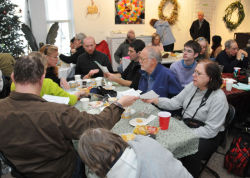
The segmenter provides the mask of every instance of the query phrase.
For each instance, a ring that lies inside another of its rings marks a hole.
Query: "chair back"
[[[226,145],[227,139],[226,139],[228,135],[228,131],[230,126],[232,122],[235,117],[235,110],[234,105],[233,107],[230,103],[229,105],[229,108],[227,113],[224,125],[225,129],[224,133],[224,137],[220,145],[224,148],[226,147]]]
[[[17,170],[15,166],[11,161],[7,159],[2,151],[0,151],[0,178],[2,175],[6,175],[10,173],[11,173],[12,177],[19,178],[26,178],[22,173]]]
[[[235,110],[234,105],[233,107],[230,103],[229,106],[229,108],[227,113],[224,125],[225,126],[225,130],[228,129],[232,122],[235,116]]]

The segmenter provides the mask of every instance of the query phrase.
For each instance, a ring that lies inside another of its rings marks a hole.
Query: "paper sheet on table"
[[[42,98],[49,102],[52,102],[62,104],[68,104],[70,99],[68,98],[70,97],[64,97],[49,95],[44,95]]]
[[[135,96],[139,97],[141,92],[143,92],[139,90],[129,89],[129,90],[117,92],[117,97],[119,98],[123,96]]]
[[[130,64],[131,60],[127,58],[122,58],[122,63],[123,71],[125,71],[125,70],[128,66]]]
[[[246,91],[250,90],[250,85],[241,83],[236,83],[238,84],[233,84],[233,87],[238,89],[241,90],[246,90]]]
[[[140,96],[141,99],[152,99],[157,98],[160,96],[157,94],[152,90],[150,90],[150,91],[141,95]]]
[[[102,71],[104,73],[109,73],[109,71],[106,66],[102,66],[101,64],[96,61],[94,61]]]

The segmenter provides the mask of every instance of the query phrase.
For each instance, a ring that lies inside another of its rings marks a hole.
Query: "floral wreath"
[[[159,7],[158,8],[158,14],[159,18],[163,20],[168,21],[168,23],[172,25],[175,24],[176,21],[178,17],[178,10],[179,6],[177,0],[162,0],[160,3]],[[174,7],[171,13],[170,17],[164,16],[163,11],[164,8],[167,2],[168,2],[172,3]]]
[[[118,4],[117,5],[118,10],[118,14],[120,17],[121,21],[126,22],[133,21],[134,23],[144,10],[143,6],[142,1],[138,0],[119,0]]]
[[[241,24],[245,17],[244,9],[243,6],[240,1],[238,1],[231,3],[226,9],[225,11],[226,13],[224,17],[223,16],[223,20],[225,23],[227,28],[232,31],[233,30],[235,29]],[[237,22],[232,22],[231,19],[232,15],[235,10],[237,10],[238,8],[238,18]]]

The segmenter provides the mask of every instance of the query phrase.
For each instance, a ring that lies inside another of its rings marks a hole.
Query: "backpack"
[[[227,152],[225,156],[224,162],[224,166],[227,170],[227,171],[239,176],[250,176],[250,139],[249,135],[244,135],[242,134],[237,137],[234,138],[231,144],[230,148]]]

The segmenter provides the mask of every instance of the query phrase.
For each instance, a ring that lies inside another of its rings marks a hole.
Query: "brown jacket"
[[[61,104],[51,103],[46,101],[38,96],[31,94],[25,94],[14,92],[12,92],[9,97],[0,101],[0,150],[3,151],[7,158],[15,164],[18,170],[25,174],[27,177],[38,178],[68,178],[72,177],[73,172],[75,168],[76,154],[72,144],[72,139],[78,139],[82,132],[89,128],[100,127],[111,129],[119,120],[121,115],[124,110],[114,104],[104,109],[104,111],[98,115],[91,115],[84,112],[79,112],[76,108]]]

